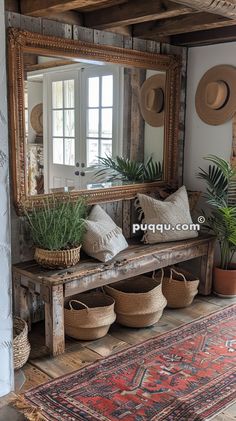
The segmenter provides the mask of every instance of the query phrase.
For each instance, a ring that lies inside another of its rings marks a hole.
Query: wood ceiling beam
[[[127,3],[110,7],[105,10],[101,10],[84,14],[84,22],[85,26],[100,29],[106,29],[119,26],[125,26],[142,22],[150,21],[174,17],[180,15],[189,13],[194,10],[185,6],[175,4],[169,1],[157,0],[131,0]]]
[[[114,3],[114,1],[108,0],[71,0],[67,1],[59,0],[21,0],[21,14],[28,15],[38,17],[46,17],[50,13],[56,13],[54,14],[62,13],[69,10],[77,9],[82,10],[87,8],[92,7],[96,8],[98,6],[105,5],[110,6],[108,5]]]
[[[52,20],[54,20],[58,22],[74,25],[83,26],[83,18],[82,13],[81,13],[74,11],[70,10],[72,11],[67,11],[63,13],[53,13],[51,12],[47,14],[46,18]]]
[[[236,41],[236,25],[232,26],[223,28],[216,28],[208,30],[185,34],[176,35],[170,37],[170,43],[175,45],[192,47],[196,46],[200,46],[212,44],[229,42]]]
[[[70,60],[51,60],[53,61],[43,63],[31,64],[25,64],[24,66],[24,70],[27,72],[35,71],[39,70],[43,70],[51,68],[64,66],[68,65],[75,64],[75,62]],[[24,57],[24,62],[25,60],[25,55]]]
[[[130,25],[128,26],[123,26],[108,28],[110,29],[106,31],[109,32],[110,32],[118,34],[125,36],[132,37],[132,26]]]
[[[130,0],[100,0],[100,3],[97,3],[81,7],[78,9],[76,9],[83,12],[87,12],[104,9],[112,6],[120,4],[126,3]]]
[[[15,12],[19,12],[20,10],[20,2],[17,0],[5,0],[5,10],[8,11]]]
[[[150,39],[154,39],[156,35],[159,37],[163,37],[178,34],[187,33],[191,33],[197,31],[228,26],[232,26],[236,24],[236,19],[234,22],[233,20],[212,14],[200,12],[199,13],[182,16],[177,17],[160,21],[141,24],[135,25],[133,29],[133,36],[145,38]]]
[[[236,19],[236,0],[172,0],[176,3],[191,7],[200,11],[202,11],[216,14],[233,19]]]

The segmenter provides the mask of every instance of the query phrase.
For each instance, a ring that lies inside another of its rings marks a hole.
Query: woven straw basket
[[[14,369],[16,370],[21,368],[27,361],[29,357],[30,351],[30,344],[28,340],[28,327],[26,322],[20,318],[16,317],[14,317],[13,324],[13,353]]]
[[[71,249],[66,250],[52,251],[39,248],[36,248],[34,257],[37,262],[42,266],[48,268],[54,269],[55,268],[65,268],[76,265],[79,262],[80,258],[80,252],[81,246],[79,246],[79,247]]]
[[[194,298],[198,291],[199,280],[193,275],[186,271],[182,269],[177,270],[173,268],[165,268],[165,270],[162,269],[163,276],[162,287],[163,293],[167,300],[167,306],[171,308],[181,308],[189,306],[192,302]]]
[[[100,338],[106,335],[109,329],[111,324],[115,321],[116,317],[114,310],[114,300],[113,298],[102,293],[88,293],[84,294],[79,294],[66,302],[64,310],[65,330],[66,335],[81,340],[92,340]]]
[[[138,328],[150,326],[156,323],[162,315],[164,307],[166,306],[166,300],[162,293],[161,282],[146,276],[136,276],[138,277],[131,278],[117,282],[109,286],[104,286],[105,292],[115,299],[115,309],[117,316],[117,322],[125,326]]]

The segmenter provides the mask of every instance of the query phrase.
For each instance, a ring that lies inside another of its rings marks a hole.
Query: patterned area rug
[[[210,315],[132,347],[115,355],[96,362],[71,374],[49,382],[26,393],[21,402],[23,406],[33,408],[29,419],[44,419],[50,421],[82,420],[95,421],[191,421],[208,420],[231,404],[236,397],[236,363],[235,359],[236,351],[236,325],[235,321],[236,305],[233,305]]]

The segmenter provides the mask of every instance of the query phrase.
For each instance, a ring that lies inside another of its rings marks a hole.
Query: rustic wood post
[[[62,354],[65,350],[65,343],[64,320],[64,289],[62,284],[60,285],[56,285],[51,287],[50,296],[47,303],[45,300],[45,333],[46,345],[49,349],[51,354],[55,356]]]
[[[232,126],[232,146],[231,159],[231,163],[234,168],[236,168],[236,112],[233,117]]]
[[[212,278],[213,274],[214,258],[214,253],[216,240],[214,238],[213,240],[209,242],[207,255],[203,256],[201,259],[201,273],[199,289],[199,293],[203,295],[210,295],[212,291]]]
[[[146,70],[140,69],[130,69],[131,77],[131,111],[130,116],[131,120],[130,147],[130,159],[140,161],[142,162],[144,158],[144,121],[140,113],[139,100],[140,89],[143,83],[146,79]]]
[[[20,317],[27,322],[29,332],[31,329],[31,321],[30,302],[30,293],[28,288],[24,286],[20,286],[20,294],[19,298],[20,308]]]
[[[13,271],[12,277],[13,291],[13,312],[15,316],[20,317],[20,307],[21,303],[20,301],[21,275],[18,274]]]

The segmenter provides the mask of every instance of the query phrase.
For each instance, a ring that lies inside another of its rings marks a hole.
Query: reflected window
[[[28,136],[28,125],[29,127],[28,120],[28,88],[27,81],[25,81],[24,88],[24,103],[25,119],[25,134],[27,138]]]
[[[87,160],[86,165],[90,166],[98,164],[98,156],[106,157],[106,155],[111,156],[112,154],[113,132],[113,112],[114,108],[113,99],[113,85],[114,81],[113,74],[106,74],[108,75],[89,76],[87,85],[88,93],[88,105],[86,115],[86,128]]]
[[[74,80],[60,80],[52,82],[52,134],[53,156],[53,164],[57,164],[73,166],[75,165],[75,93]]]

